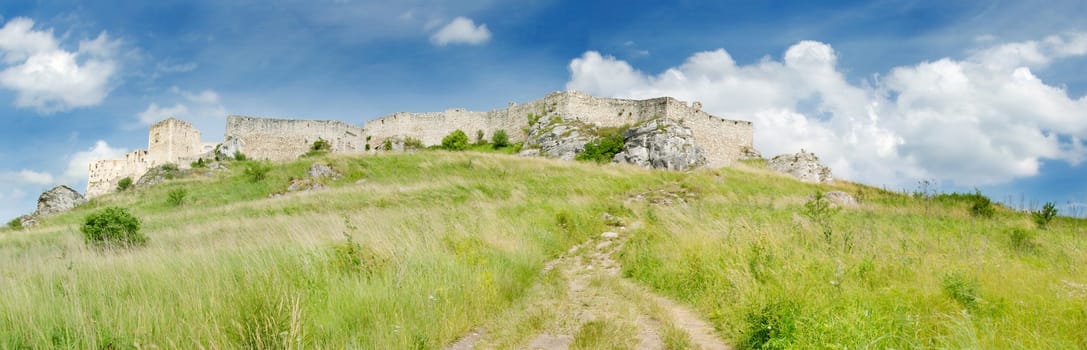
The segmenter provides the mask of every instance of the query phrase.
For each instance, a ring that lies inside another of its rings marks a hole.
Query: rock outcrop
[[[287,189],[288,192],[297,192],[321,190],[325,188],[323,181],[325,179],[335,180],[341,178],[342,174],[329,165],[321,163],[313,163],[309,169],[305,178],[298,178],[292,179]]]
[[[692,130],[674,120],[662,119],[656,119],[626,130],[623,134],[625,141],[623,150],[614,156],[613,162],[624,162],[647,168],[675,170],[684,171],[704,165],[706,161],[704,150],[695,142]]]
[[[540,120],[529,128],[528,135],[523,147],[525,150],[520,153],[521,156],[541,156],[566,160],[574,160],[577,154],[584,151],[586,145],[592,137],[585,132],[588,126],[578,120],[561,117],[555,117],[548,120]]]
[[[831,204],[837,207],[849,208],[858,206],[858,202],[855,197],[848,193],[841,191],[832,191],[824,193],[824,196]]]
[[[833,180],[830,169],[826,166],[820,163],[818,157],[814,154],[801,150],[801,153],[779,155],[774,157],[767,163],[767,167],[771,170],[790,175],[806,182],[821,183],[829,182]]]
[[[34,216],[40,217],[68,211],[86,202],[84,196],[78,192],[64,185],[59,185],[50,190],[45,192],[39,197],[37,207]]]

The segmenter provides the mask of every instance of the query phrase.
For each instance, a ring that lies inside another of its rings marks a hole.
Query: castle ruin
[[[507,108],[488,111],[470,111],[463,109],[451,109],[441,112],[410,113],[400,112],[368,121],[361,128],[339,121],[276,119],[236,116],[228,116],[223,142],[219,144],[202,142],[199,131],[186,122],[170,118],[150,126],[148,149],[131,152],[120,160],[102,160],[91,163],[87,192],[88,198],[112,192],[121,178],[137,179],[151,168],[171,162],[186,169],[192,161],[202,158],[214,158],[216,152],[229,156],[238,151],[250,158],[281,161],[294,159],[307,152],[315,141],[322,139],[329,142],[334,153],[354,153],[377,152],[385,141],[410,137],[420,140],[426,146],[440,144],[443,137],[458,129],[470,134],[482,131],[486,140],[499,130],[505,130],[511,142],[524,142],[530,119],[560,116],[575,119],[601,127],[617,127],[662,118],[678,121],[692,130],[695,141],[704,149],[708,168],[728,166],[752,149],[753,131],[751,122],[725,119],[703,112],[699,102],[688,103],[669,97],[638,100],[596,97],[575,91],[554,92],[541,99],[522,104],[510,103]]]

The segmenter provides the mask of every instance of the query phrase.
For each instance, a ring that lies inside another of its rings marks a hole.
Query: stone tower
[[[194,128],[190,123],[172,118],[168,118],[150,126],[148,148],[151,166],[156,166],[168,163],[177,163],[179,159],[191,158],[203,153],[200,132]]]

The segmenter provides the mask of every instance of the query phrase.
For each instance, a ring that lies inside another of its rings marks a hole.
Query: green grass
[[[757,162],[728,169],[682,173],[467,152],[422,152],[358,157],[329,156],[273,165],[262,180],[254,182],[243,173],[257,162],[231,162],[228,170],[195,169],[190,177],[100,197],[71,212],[45,218],[32,230],[0,230],[0,348],[344,348],[395,349],[440,348],[519,303],[534,283],[553,283],[539,273],[545,262],[607,228],[600,218],[605,211],[643,222],[621,253],[625,277],[695,307],[733,346],[801,348],[1087,348],[1087,225],[1084,221],[1058,216],[1043,231],[1033,232],[1031,217],[998,208],[992,219],[973,217],[969,200],[926,200],[850,184],[816,186],[768,173]],[[85,245],[78,229],[87,214],[108,206],[126,207],[141,220],[147,246],[109,252]],[[830,235],[803,213],[807,197],[816,191],[844,190],[860,197],[861,207],[842,210],[826,220]],[[329,190],[268,197],[282,192],[315,161],[328,162],[345,176],[328,182]],[[626,345],[610,334],[628,334],[632,331],[604,319],[580,327],[575,342],[594,348]],[[521,317],[530,329],[549,320],[546,313],[529,307]],[[666,326],[665,340],[679,348],[689,341]],[[184,205],[174,206],[163,198],[185,190]],[[781,332],[757,332],[760,325],[779,325]],[[652,204],[657,197],[684,199]]]

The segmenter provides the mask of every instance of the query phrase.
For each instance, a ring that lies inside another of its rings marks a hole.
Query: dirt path
[[[452,350],[485,349],[558,349],[607,347],[646,350],[679,348],[712,350],[729,349],[714,333],[713,328],[688,308],[621,277],[621,265],[612,257],[620,251],[632,232],[639,227],[636,222],[629,228],[619,226],[572,248],[560,257],[545,264],[543,273],[547,278],[528,293],[524,304],[513,307],[508,313],[472,332],[445,349]]]

